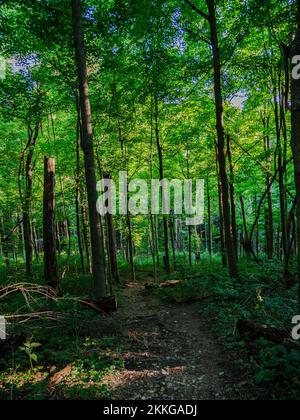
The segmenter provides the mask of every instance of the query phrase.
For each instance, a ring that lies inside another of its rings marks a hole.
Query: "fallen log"
[[[270,326],[264,325],[260,325],[248,320],[244,319],[240,319],[237,323],[237,330],[241,337],[252,340],[256,340],[262,338],[273,342],[278,344],[282,344],[284,340],[288,339],[288,334],[284,331]]]
[[[283,345],[286,349],[291,350],[295,350],[300,352],[300,348],[299,344],[291,340],[288,332],[284,330],[277,329],[277,328],[265,325],[260,325],[248,320],[240,319],[237,324],[237,330],[242,338],[248,343],[248,347],[252,349],[253,353],[258,353],[261,349],[254,342],[262,338],[275,344]]]
[[[147,289],[164,288],[172,288],[177,286],[183,283],[181,280],[168,280],[170,281],[166,281],[159,284],[155,283],[152,284],[146,283],[145,288]]]
[[[49,388],[56,386],[63,381],[72,374],[73,369],[73,365],[71,364],[70,364],[65,367],[65,368],[51,376],[49,380]]]

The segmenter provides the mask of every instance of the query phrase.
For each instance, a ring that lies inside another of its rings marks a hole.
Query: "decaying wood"
[[[264,325],[260,325],[244,319],[240,319],[237,323],[237,330],[241,336],[241,337],[252,340],[256,340],[262,338],[271,341],[275,343],[282,344],[288,337],[287,332],[283,330],[280,330],[276,328]]]
[[[51,377],[49,381],[49,387],[51,388],[58,385],[60,383],[64,380],[69,376],[71,375],[73,368],[72,364],[70,364],[60,371],[56,373],[52,376]]]
[[[237,324],[237,330],[242,338],[247,342],[248,348],[251,354],[258,354],[262,348],[255,341],[261,338],[279,345],[283,345],[286,349],[291,350],[295,350],[300,352],[300,348],[299,344],[291,340],[287,331],[264,325],[260,325],[252,322],[248,320],[239,320]]]
[[[147,283],[145,286],[146,289],[163,288],[172,288],[177,286],[183,283],[181,280],[171,280],[158,284],[154,284],[156,283],[151,284]]]

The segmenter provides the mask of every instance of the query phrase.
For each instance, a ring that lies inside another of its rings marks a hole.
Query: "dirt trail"
[[[228,367],[220,364],[220,350],[216,341],[205,322],[201,320],[199,303],[187,305],[174,305],[163,302],[154,297],[139,284],[128,284],[125,290],[123,299],[116,317],[127,332],[131,340],[128,352],[121,354],[125,361],[126,370],[108,380],[113,399],[125,399],[129,400],[142,399],[183,400],[187,399],[206,400],[238,399],[242,397],[236,395],[234,391],[234,376]]]

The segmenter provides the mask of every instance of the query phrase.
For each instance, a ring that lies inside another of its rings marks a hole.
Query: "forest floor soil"
[[[201,317],[201,303],[183,304],[172,304],[161,300],[145,289],[143,285],[138,283],[128,283],[125,287],[118,311],[113,318],[120,323],[129,339],[125,350],[120,355],[125,363],[125,369],[111,376],[106,377],[105,381],[109,388],[112,399],[131,400],[147,400],[151,399],[170,400],[225,400],[248,399],[236,386],[239,380],[236,376],[232,367],[225,361],[217,339],[211,332],[207,321]]]

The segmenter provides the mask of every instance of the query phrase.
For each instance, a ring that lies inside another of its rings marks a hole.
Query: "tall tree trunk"
[[[80,135],[81,129],[80,112],[79,101],[77,101],[77,119],[76,142],[76,194],[75,198],[76,214],[76,220],[77,238],[81,264],[81,268],[83,273],[85,272],[84,256],[83,251],[82,237],[81,233],[80,212]]]
[[[153,266],[154,278],[156,282],[157,280],[157,256],[156,241],[155,232],[154,219],[152,214],[150,214],[150,228],[151,244],[152,254]]]
[[[292,77],[291,90],[291,142],[293,154],[295,173],[296,196],[297,200],[297,209],[296,213],[297,225],[297,247],[298,259],[297,270],[299,285],[299,306],[300,304],[300,80]],[[291,47],[291,59],[295,56],[300,55],[300,0],[297,0],[297,31]]]
[[[92,273],[92,265],[90,251],[90,244],[88,228],[87,213],[87,209],[85,204],[81,205],[82,220],[83,232],[83,236],[85,248],[87,264],[87,269],[88,273]]]
[[[246,213],[245,211],[244,200],[242,196],[240,198],[242,217],[243,221],[244,231],[245,235],[243,239],[243,246],[246,253],[246,255],[250,256],[253,252],[251,241],[249,237],[249,234],[247,224]]]
[[[155,123],[156,139],[157,147],[159,162],[159,167],[160,181],[164,180],[164,175],[163,156],[161,143],[160,138],[159,123],[158,104],[158,100],[155,96]],[[165,268],[168,273],[170,273],[170,267],[169,244],[168,220],[166,215],[163,215],[164,240],[164,244],[165,252],[164,258]],[[162,188],[162,203],[164,203],[165,194],[164,193],[164,188]]]
[[[67,252],[67,257],[64,268],[62,277],[64,277],[65,272],[69,269],[69,266],[71,254],[71,227],[67,209],[65,196],[65,192],[60,164],[59,159],[57,159],[57,163],[56,163],[61,193],[62,201],[63,212],[63,216],[65,220],[63,223],[64,223],[63,231],[64,233],[63,237],[67,238],[68,247]],[[50,118],[51,122],[53,137],[55,143],[56,141],[56,135],[55,122],[52,114],[50,114]]]
[[[198,232],[197,226],[194,226],[195,244],[195,251],[196,261],[199,263],[201,261],[201,257],[202,239],[202,228],[200,224],[200,231]],[[205,231],[205,236],[207,236],[207,234]]]
[[[134,252],[133,243],[132,230],[131,219],[129,214],[126,215],[126,220],[128,232],[128,246],[130,263],[132,278],[133,282],[134,281],[136,280],[136,276],[134,260]]]
[[[82,123],[82,147],[84,155],[86,182],[88,201],[92,251],[92,259],[94,283],[94,293],[96,299],[101,298],[106,296],[105,272],[104,265],[104,254],[99,214],[96,207],[98,197],[96,187],[96,180],[93,145],[93,134],[91,118],[91,109],[89,97],[89,93],[87,75],[87,70],[84,41],[83,23],[81,11],[80,0],[71,0],[72,10],[73,25],[75,54],[76,58],[80,100],[80,104]]]
[[[190,224],[188,227],[188,248],[189,262],[189,266],[192,267],[192,227]],[[187,147],[186,152],[186,158],[187,174],[187,178],[189,181],[190,177],[190,152],[189,147]]]
[[[277,139],[277,156],[278,162],[279,184],[279,193],[280,209],[281,221],[282,241],[284,264],[286,264],[288,251],[287,228],[286,210],[285,197],[285,188],[284,183],[285,171],[285,167],[283,163],[283,158],[281,136],[281,125],[279,117],[278,101],[277,96],[278,95],[277,88],[274,88],[274,98],[276,131]]]
[[[259,259],[260,247],[260,234],[259,223],[257,223],[256,230],[256,237],[255,242],[256,248],[255,246],[256,256],[258,256],[254,259],[258,260]],[[254,209],[256,215],[258,211],[258,198],[257,194],[254,194]]]
[[[173,215],[172,221],[171,219],[169,226],[170,226],[170,233],[172,249],[173,259],[173,267],[175,271],[176,269],[176,248],[175,231],[175,220]]]
[[[266,226],[266,250],[268,259],[271,260],[273,259],[274,237],[273,214],[272,197],[272,193],[270,184],[271,178],[271,163],[270,144],[270,140],[269,135],[267,131],[269,128],[269,117],[263,117],[264,135],[264,148],[266,155],[266,177],[267,199]]]
[[[26,273],[28,277],[31,277],[33,273],[32,261],[33,255],[32,234],[31,230],[30,221],[29,211],[27,210],[27,206],[24,207],[23,219],[24,239],[25,255],[26,269]]]
[[[108,250],[110,270],[111,276],[113,280],[120,284],[120,278],[119,274],[117,254],[116,243],[115,231],[114,230],[112,213],[108,212],[105,217],[106,219],[107,232]],[[110,176],[109,174],[104,177],[107,179],[111,179],[111,174]],[[109,204],[107,199],[106,206],[107,208]]]
[[[217,27],[216,12],[216,4],[215,0],[206,0],[207,5],[209,12],[209,20],[211,40],[211,45],[213,53],[214,79],[215,104],[216,110],[217,137],[218,159],[220,174],[223,209],[225,236],[225,241],[228,260],[229,273],[232,278],[238,278],[238,270],[235,249],[235,241],[233,236],[230,211],[229,200],[228,181],[227,177],[225,151],[224,113],[222,91],[222,71]]]
[[[287,287],[291,287],[293,283],[293,277],[289,269],[290,261],[295,234],[295,231],[292,232],[292,238],[290,242],[290,235],[291,231],[290,226],[290,220],[288,207],[287,192],[288,175],[287,170],[287,164],[288,142],[288,136],[286,116],[285,99],[286,94],[283,88],[279,87],[280,93],[280,100],[279,104],[280,108],[280,123],[282,130],[283,141],[282,154],[282,200],[284,204],[285,230],[286,236],[287,252],[285,256],[284,273],[284,280],[287,286]],[[294,208],[292,210],[292,216],[294,219],[294,212],[293,214]]]
[[[33,243],[30,216],[32,196],[33,180],[32,181],[33,171],[33,159],[34,149],[36,145],[38,137],[40,125],[37,121],[34,131],[28,126],[28,134],[29,138],[28,143],[28,151],[26,159],[25,170],[25,180],[26,184],[24,201],[23,206],[23,224],[24,244],[25,248],[26,270],[27,277],[31,277],[33,273],[32,261],[33,257]]]
[[[208,249],[210,257],[212,257],[212,232],[211,213],[211,201],[210,192],[209,177],[207,177],[207,194],[208,212]]]
[[[44,159],[44,212],[43,216],[44,246],[44,274],[46,283],[57,290],[59,286],[59,279],[57,262],[56,247],[55,213],[55,159],[46,157]]]
[[[158,269],[157,271],[159,259],[157,243],[156,231],[155,218],[155,214],[154,216],[151,212],[150,217],[150,224],[152,244],[153,269],[154,273],[154,278],[156,282],[158,277],[157,273]],[[151,112],[150,121],[150,131],[151,129],[150,138],[150,180],[154,179],[153,178],[153,174],[154,152],[153,142],[154,134],[153,136],[154,131],[153,120],[153,101],[151,101],[151,105],[150,114]],[[174,263],[175,265],[175,260]]]
[[[227,149],[228,159],[230,170],[230,177],[229,188],[230,194],[231,214],[232,232],[234,243],[236,256],[236,260],[238,260],[238,251],[237,234],[236,213],[236,199],[234,183],[235,179],[234,170],[234,165],[232,157],[231,143],[231,139],[230,135],[227,135]]]
[[[192,261],[192,226],[189,225],[188,228],[188,249],[189,261],[189,265],[191,268],[193,264]]]
[[[38,240],[37,233],[35,225],[32,222],[32,236],[34,251],[36,259],[36,262],[39,263],[39,257]]]
[[[216,147],[216,166],[218,185],[218,193],[219,211],[219,215],[220,223],[219,221],[220,233],[220,244],[222,260],[223,267],[227,267],[227,260],[225,246],[224,231],[224,227],[223,206],[223,202],[222,193],[221,182],[219,173],[218,160],[218,150]]]

